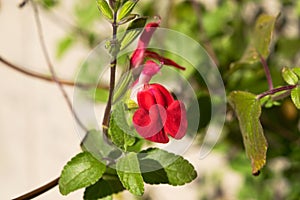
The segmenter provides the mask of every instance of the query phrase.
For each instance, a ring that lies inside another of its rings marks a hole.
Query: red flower
[[[145,26],[144,30],[141,35],[139,40],[138,43],[137,47],[133,53],[130,60],[130,64],[131,68],[134,68],[139,67],[142,62],[143,64],[143,62],[145,58],[150,58],[155,59],[162,63],[162,64],[167,65],[173,66],[182,70],[185,70],[185,67],[183,67],[171,60],[162,56],[161,56],[155,52],[150,51],[146,50],[149,44],[151,38],[153,34],[157,27],[159,27],[160,21],[156,22],[149,23]]]
[[[145,84],[143,89],[137,93],[137,99],[139,108],[134,114],[133,118],[133,122],[134,126],[139,134],[144,138],[153,142],[164,143],[168,143],[169,140],[168,135],[176,139],[181,139],[186,133],[188,123],[186,117],[186,110],[184,105],[181,101],[175,100],[173,98],[169,91],[160,84]]]

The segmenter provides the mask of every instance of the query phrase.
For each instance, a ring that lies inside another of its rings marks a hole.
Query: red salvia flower
[[[134,114],[133,119],[133,123],[135,128],[140,135],[144,138],[153,142],[164,143],[168,143],[169,141],[168,135],[176,139],[181,139],[186,133],[187,127],[188,125],[186,117],[186,110],[184,105],[181,101],[175,100],[173,98],[169,91],[166,88],[159,84],[145,84],[143,89],[137,93],[137,99],[139,108]]]

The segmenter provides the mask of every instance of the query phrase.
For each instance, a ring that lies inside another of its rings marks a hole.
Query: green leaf
[[[60,177],[59,182],[59,189],[61,193],[61,194],[66,195],[73,191],[74,191],[81,188],[87,187],[93,184],[99,180],[105,171],[106,167],[105,165],[91,155],[91,154],[87,152],[84,152],[80,153],[74,157],[65,165]]]
[[[132,21],[129,25],[121,40],[120,50],[122,50],[124,49],[134,41],[142,31],[144,29],[142,29],[145,25],[147,20],[148,19],[144,17],[140,17]]]
[[[123,18],[123,19],[118,22],[118,25],[121,25],[133,20],[134,19],[140,15],[137,14],[129,14],[128,16]]]
[[[63,38],[58,42],[58,46],[56,52],[56,57],[59,59],[63,57],[67,51],[71,48],[75,41],[74,41],[73,37],[69,36],[67,36]]]
[[[238,69],[246,64],[253,64],[260,61],[260,55],[265,59],[268,57],[269,53],[269,49],[271,42],[272,36],[274,29],[275,24],[277,17],[272,16],[264,14],[261,14],[257,20],[255,25],[254,32],[252,35],[251,41],[240,60],[231,64],[230,67],[231,68],[230,73],[237,70]]]
[[[110,195],[115,194],[124,190],[125,189],[119,179],[118,176],[108,175],[104,174],[102,178],[96,183],[95,184],[88,187],[86,189],[84,193],[84,199],[87,200],[98,200],[98,199],[107,197]]]
[[[124,187],[132,193],[132,194],[137,195],[142,195],[144,192],[144,187],[143,178],[140,172],[139,164],[138,160],[137,155],[136,153],[131,152],[117,161],[116,165],[117,169],[117,173]]]
[[[293,71],[298,77],[300,80],[300,67],[296,67],[292,69]]]
[[[110,20],[114,19],[113,18],[113,13],[110,7],[106,1],[104,0],[97,0],[97,4],[98,8],[99,9],[103,16]]]
[[[277,17],[272,16],[264,14],[260,15],[256,22],[255,27],[255,29],[253,39],[253,44],[256,49],[261,56],[265,58],[267,58],[269,54],[270,50],[269,49],[270,46],[273,33],[275,24]]]
[[[105,158],[110,157],[110,155],[115,154],[117,149],[110,145],[105,141],[104,140],[103,133],[99,131],[94,130],[90,130],[86,135],[83,140],[81,144],[81,147],[83,151],[87,151],[91,153],[93,156],[99,160]]]
[[[116,21],[119,21],[128,16],[131,12],[137,3],[139,1],[135,0],[128,0],[128,1],[124,3],[120,9],[118,16],[118,20]]]
[[[252,174],[254,175],[258,174],[261,168],[265,165],[266,161],[267,144],[259,118],[261,114],[261,108],[259,100],[257,100],[255,95],[251,93],[240,91],[232,91],[229,96],[229,102],[235,111],[239,121],[240,128],[242,133],[245,149],[247,155],[251,161],[252,169]]]
[[[125,107],[123,101],[119,101],[113,108],[109,126],[108,133],[113,143],[120,148],[126,151],[128,147],[133,145],[134,144],[136,140],[134,134],[135,136],[135,132],[133,128],[128,125],[125,111]]]
[[[175,186],[179,185],[183,185],[190,182],[196,178],[197,174],[192,164],[191,164],[186,160],[182,157],[157,148],[151,148],[141,152],[138,157],[139,157],[140,166],[145,183],[154,184],[167,183]]]
[[[292,89],[291,94],[291,98],[295,106],[299,109],[300,109],[300,86],[295,87],[297,88]]]
[[[288,85],[293,85],[297,84],[299,79],[298,78],[298,77],[294,72],[293,70],[287,67],[284,67],[282,70],[282,76],[286,83],[290,84]]]

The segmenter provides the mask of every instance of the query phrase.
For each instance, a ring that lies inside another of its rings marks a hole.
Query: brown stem
[[[50,182],[32,191],[21,196],[14,199],[12,200],[28,200],[36,197],[39,196],[39,195],[44,193],[51,189],[57,185],[59,180],[59,177]]]
[[[34,12],[34,16],[36,23],[38,34],[42,50],[43,53],[47,63],[49,69],[54,81],[58,86],[70,110],[79,126],[86,132],[88,132],[88,130],[85,126],[81,121],[76,113],[73,109],[72,104],[65,90],[57,77],[55,70],[49,56],[44,38],[42,25],[40,19],[38,8],[34,1],[31,1],[31,4]]]
[[[39,79],[44,80],[50,82],[55,82],[52,76],[48,76],[48,75],[37,72],[24,68],[13,63],[4,58],[0,56],[0,62],[4,64],[8,67],[26,75]],[[100,89],[108,89],[108,86],[104,86],[100,85],[95,86],[94,84],[77,83],[76,81],[76,83],[72,81],[59,78],[58,77],[57,81],[64,85],[73,86],[77,86],[83,88],[91,88],[96,87]]]
[[[112,41],[113,45],[113,57],[110,66],[110,81],[109,96],[108,101],[106,106],[103,120],[102,124],[103,128],[103,131],[106,136],[108,128],[109,125],[110,115],[112,103],[113,95],[115,84],[115,79],[117,60],[117,54],[118,50],[115,49],[119,47],[116,47],[117,39],[116,37],[118,26],[116,22],[117,17],[117,13],[115,11],[114,15],[114,19],[112,24],[113,30],[113,37]]]

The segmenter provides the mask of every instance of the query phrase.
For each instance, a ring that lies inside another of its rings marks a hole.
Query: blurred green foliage
[[[235,90],[244,90],[258,94],[268,89],[268,87],[263,68],[259,62],[251,64],[245,63],[231,73],[231,64],[241,59],[251,40],[256,21],[261,13],[267,13],[275,16],[281,13],[275,24],[270,54],[267,60],[273,80],[274,85],[285,85],[281,75],[281,70],[284,66],[293,67],[300,66],[300,27],[300,1],[287,0],[281,1],[275,0],[276,6],[270,6],[267,1],[258,0],[252,1],[247,0],[233,1],[216,1],[216,5],[208,1],[199,1],[169,0],[162,3],[158,0],[141,0],[137,6],[136,12],[142,16],[162,16],[162,26],[179,31],[191,37],[204,46],[217,64],[223,78],[227,92]],[[219,142],[221,151],[228,160],[231,168],[244,177],[237,199],[300,199],[300,135],[299,130],[300,123],[299,119],[300,113],[289,98],[280,101],[281,105],[270,108],[264,108],[260,119],[268,142],[267,164],[258,178],[252,176],[250,166],[245,154],[240,131],[237,121],[229,117],[225,125],[227,134]],[[93,0],[80,1],[75,0],[74,15],[76,28],[66,34],[58,43],[57,56],[62,57],[71,48],[74,41],[71,37],[78,38],[76,42],[86,43],[88,48],[93,48],[101,39],[110,34],[110,29],[105,33],[97,31],[96,22],[101,19]],[[209,95],[201,91],[199,98],[201,108],[210,108]],[[201,89],[206,87],[200,75],[195,73],[190,77]],[[201,114],[201,123],[200,132],[209,121],[210,115]],[[42,0],[43,4],[51,8],[59,2],[51,0]],[[283,167],[276,170],[273,164],[277,162],[282,163]],[[283,182],[287,187],[277,187]],[[229,107],[228,115],[233,114]]]

